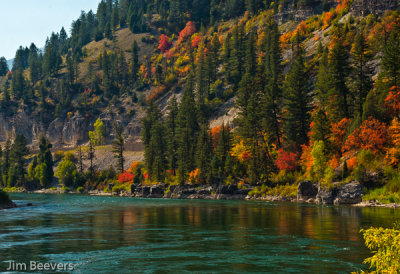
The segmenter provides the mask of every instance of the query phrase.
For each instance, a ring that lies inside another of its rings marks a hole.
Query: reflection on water
[[[76,272],[86,273],[161,272],[183,272],[188,271],[211,272],[259,272],[310,273],[321,272],[340,273],[353,271],[359,269],[363,260],[370,253],[365,249],[359,229],[373,225],[389,227],[396,219],[400,219],[400,211],[389,209],[381,209],[303,205],[280,203],[228,201],[152,200],[125,198],[77,196],[67,195],[49,195],[17,194],[12,197],[19,203],[33,202],[34,206],[9,210],[0,212],[0,272],[5,270],[10,260],[18,262],[28,262],[32,260],[43,262],[63,262],[76,264]]]

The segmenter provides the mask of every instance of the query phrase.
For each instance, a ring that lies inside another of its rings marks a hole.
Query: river
[[[396,220],[400,220],[400,210],[381,208],[362,208],[307,205],[303,204],[248,201],[181,200],[145,199],[72,195],[17,194],[12,194],[12,199],[19,205],[33,202],[33,206],[0,211],[0,272],[5,271],[11,262],[24,263],[34,262],[70,263],[74,265],[74,273],[180,273],[190,272],[207,273],[213,272],[234,273],[252,272],[257,273],[347,273],[363,268],[362,261],[371,254],[365,247],[359,229],[371,226],[390,227]]]

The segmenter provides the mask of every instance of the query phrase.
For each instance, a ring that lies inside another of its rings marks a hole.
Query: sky
[[[95,13],[100,0],[9,0],[0,0],[2,26],[0,26],[0,57],[3,56],[8,60],[14,58],[16,50],[21,46],[29,46],[33,41],[38,48],[44,47],[46,39],[53,32],[59,32],[63,26],[69,35],[72,21],[78,19],[82,10],[88,12],[91,8]]]

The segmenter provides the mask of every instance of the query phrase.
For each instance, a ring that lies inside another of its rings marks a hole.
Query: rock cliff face
[[[358,16],[365,16],[369,14],[373,14],[382,15],[385,11],[390,10],[394,10],[399,8],[399,0],[354,0],[352,4],[352,6],[351,11],[353,15]]]
[[[327,0],[329,1],[315,0],[313,6],[299,6],[295,3],[291,2],[286,2],[282,4],[279,11],[274,18],[280,23],[290,20],[301,21],[307,19],[307,18],[317,14],[321,14],[324,10],[328,10],[331,8],[336,6],[337,4],[336,0]]]
[[[33,115],[28,115],[26,111],[22,110],[12,117],[6,117],[0,114],[0,142],[5,142],[9,133],[14,137],[18,134],[22,134],[27,138],[29,143],[35,146],[40,135],[43,134],[46,136],[56,149],[71,148],[88,141],[88,132],[93,129],[93,124],[97,118],[88,118],[81,115],[77,114],[69,118],[57,118],[46,125],[46,123],[41,123],[40,118]],[[136,118],[132,119],[124,115],[116,115],[110,112],[104,112],[99,117],[103,122],[106,128],[106,143],[111,143],[113,137],[112,128],[114,121],[123,124],[127,148],[134,150],[139,147],[141,130],[140,125],[140,119]]]

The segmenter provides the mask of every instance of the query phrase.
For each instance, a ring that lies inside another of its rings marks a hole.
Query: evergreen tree
[[[113,143],[113,150],[114,156],[117,160],[117,170],[121,173],[125,172],[124,171],[124,155],[123,155],[125,147],[125,142],[123,134],[123,129],[121,125],[115,122],[113,126],[114,130],[114,135],[115,137]]]
[[[177,129],[178,151],[178,172],[179,180],[182,184],[186,178],[187,174],[192,171],[195,167],[195,154],[197,137],[199,129],[197,108],[196,108],[193,91],[193,76],[189,75],[182,97],[177,117]]]
[[[33,84],[34,84],[40,79],[41,75],[41,62],[38,48],[36,46],[33,42],[30,47],[29,52],[28,62],[30,70],[30,77]]]
[[[384,70],[390,81],[390,86],[400,86],[400,31],[397,27],[390,35],[385,48],[384,55],[382,58],[382,65]]]
[[[329,71],[329,62],[328,60],[329,52],[328,48],[324,48],[322,54],[321,58],[319,61],[319,65],[317,77],[317,80],[315,84],[316,92],[316,97],[318,98],[319,104],[321,107],[325,108],[328,106],[329,100],[329,95],[333,93],[332,88],[332,80],[331,75]]]
[[[139,63],[139,47],[136,41],[137,40],[135,40],[132,47],[132,54],[131,69],[131,73],[132,85],[137,81],[140,64]]]
[[[363,115],[363,105],[367,96],[368,92],[372,89],[373,85],[372,78],[373,73],[372,68],[367,64],[370,58],[368,46],[362,33],[358,33],[355,38],[355,42],[353,51],[352,74],[351,80],[349,85],[351,89],[355,104],[356,116],[358,119],[362,119]]]
[[[173,96],[169,103],[168,108],[168,114],[166,122],[167,142],[167,147],[168,147],[167,151],[168,169],[172,171],[174,176],[176,174],[177,162],[177,153],[178,149],[177,136],[177,125],[178,105],[175,96]]]
[[[281,127],[280,123],[281,117],[282,85],[283,75],[283,71],[281,64],[282,59],[281,55],[279,39],[280,35],[276,24],[273,24],[267,32],[265,44],[266,44],[265,53],[266,56],[265,61],[265,82],[264,97],[262,102],[263,126],[270,135],[271,141],[275,141],[279,148],[281,145]]]
[[[30,151],[27,147],[27,142],[26,138],[22,135],[18,134],[15,139],[12,145],[10,153],[10,170],[13,176],[9,175],[8,182],[11,182],[11,186],[25,186],[25,179],[26,169],[25,171],[26,157]]]
[[[284,107],[286,112],[285,123],[285,132],[290,141],[299,146],[308,142],[308,134],[310,122],[310,114],[312,97],[311,97],[308,85],[309,76],[306,66],[305,68],[304,52],[300,48],[297,52],[289,71],[286,77],[284,85]]]
[[[52,148],[52,144],[43,136],[42,135],[39,139],[39,147],[38,164],[41,168],[41,173],[39,177],[39,180],[42,187],[46,187],[50,186],[53,180],[54,173],[53,170],[53,164],[54,166],[52,155],[50,149]]]
[[[349,99],[350,93],[346,84],[346,81],[350,71],[349,63],[348,61],[349,55],[347,50],[344,45],[342,40],[339,39],[333,47],[329,59],[330,73],[332,77],[332,83],[333,87],[330,96],[336,96],[335,105],[338,118],[345,117],[350,118],[350,106]]]
[[[5,57],[1,57],[0,60],[0,76],[4,76],[8,73],[9,69],[8,67],[7,60],[6,61]]]
[[[208,125],[204,124],[201,127],[197,143],[196,156],[195,162],[197,167],[200,171],[199,178],[200,182],[211,182],[211,172],[212,174],[211,166],[211,162],[213,155],[211,139],[208,128]]]

